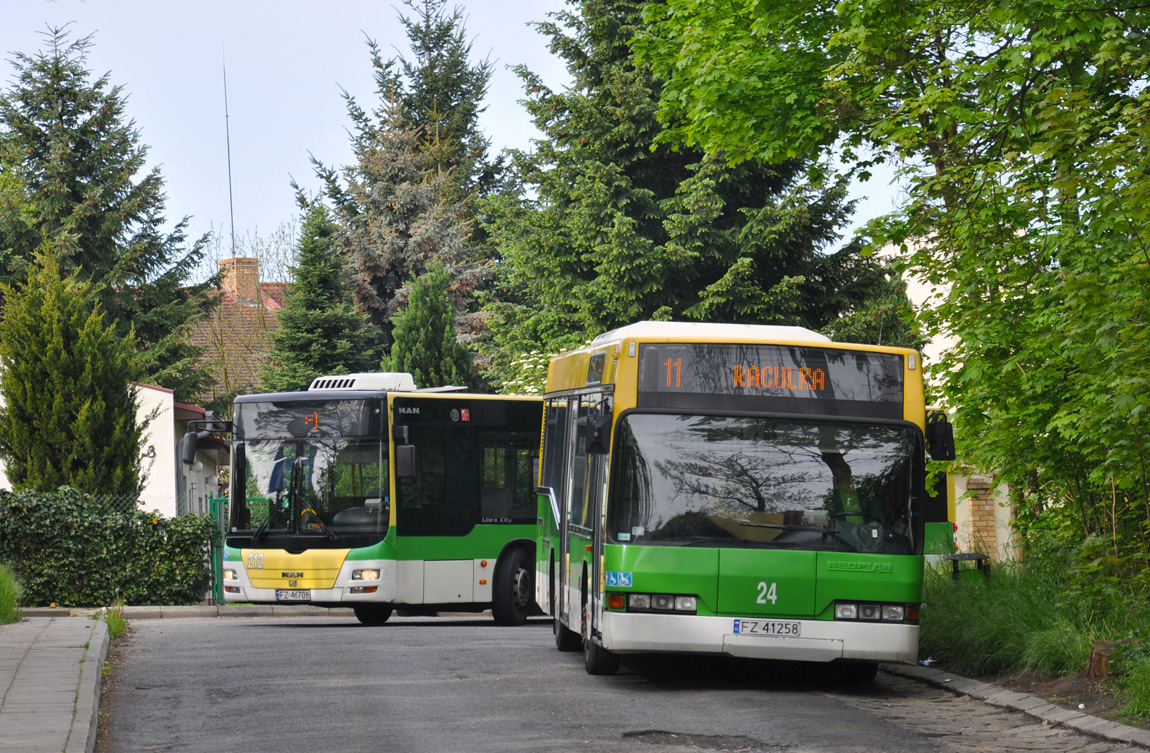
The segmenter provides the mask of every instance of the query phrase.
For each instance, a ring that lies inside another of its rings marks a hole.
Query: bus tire
[[[523,548],[516,547],[507,552],[497,563],[493,577],[492,613],[496,624],[508,626],[523,625],[530,614],[534,599],[534,576],[529,555]]]
[[[613,675],[617,673],[620,666],[619,656],[605,649],[588,638],[583,644],[585,667],[588,674],[593,675]]]
[[[872,682],[876,679],[878,666],[877,662],[843,662],[839,667],[839,674],[846,683],[853,684],[860,684]]]
[[[552,566],[552,597],[553,631],[557,650],[564,652],[572,652],[580,650],[582,646],[580,635],[569,629],[563,624],[560,617],[561,609],[559,598],[559,587],[558,578],[554,576],[554,566]]]
[[[553,630],[555,638],[555,644],[557,649],[562,652],[574,652],[581,648],[581,640],[580,636],[563,625],[557,612],[553,618]]]
[[[390,617],[393,609],[389,606],[370,605],[372,606],[356,606],[352,608],[357,619],[361,624],[371,626],[384,624]]]

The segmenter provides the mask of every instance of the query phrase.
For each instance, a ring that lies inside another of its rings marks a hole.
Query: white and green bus
[[[878,662],[916,662],[924,560],[925,461],[928,445],[937,459],[953,458],[953,436],[946,420],[927,420],[920,355],[912,350],[838,343],[803,328],[695,323],[641,322],[600,335],[585,347],[553,358],[548,371],[539,498],[536,597],[539,606],[553,615],[557,648],[584,651],[586,669],[593,674],[615,673],[622,655],[648,653],[690,653],[834,663],[856,681],[873,679]]]
[[[224,599],[229,602],[350,607],[363,624],[381,624],[396,610],[414,614],[490,609],[499,624],[521,624],[534,609],[535,483],[540,443],[541,399],[416,390],[408,374],[355,374],[315,379],[308,391],[240,396],[234,402],[228,523],[222,562]]]

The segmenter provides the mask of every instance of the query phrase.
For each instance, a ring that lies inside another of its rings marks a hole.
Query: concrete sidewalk
[[[107,628],[98,610],[39,609],[23,609],[24,621],[0,627],[0,753],[92,753],[98,729],[100,681],[110,645]],[[1005,708],[1023,712],[1054,726],[1065,726],[1099,739],[1150,749],[1150,731],[1119,724],[1052,705],[1044,700],[933,669],[887,665],[883,669]],[[326,609],[304,606],[195,606],[191,607],[129,607],[124,610],[127,620],[200,617],[353,616],[352,609]]]

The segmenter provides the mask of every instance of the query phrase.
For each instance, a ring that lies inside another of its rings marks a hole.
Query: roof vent
[[[316,377],[311,384],[308,391],[356,390],[369,391],[396,391],[407,392],[417,390],[413,378],[410,373],[402,372],[388,372],[386,373],[364,373]]]

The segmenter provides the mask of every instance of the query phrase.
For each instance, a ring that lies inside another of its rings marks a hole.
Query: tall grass
[[[21,615],[19,607],[22,593],[21,585],[11,568],[0,563],[0,624],[6,624],[14,622],[20,619]]]
[[[1129,714],[1150,716],[1150,629],[1150,598],[1132,599],[1118,588],[1079,590],[1071,580],[1072,567],[1049,561],[1031,561],[1029,565],[997,564],[990,579],[954,582],[949,568],[927,569],[919,655],[945,663],[959,672],[977,675],[1005,674],[1017,671],[1031,671],[1056,677],[1073,675],[1086,669],[1092,641],[1134,638],[1147,650],[1131,650],[1120,656],[1114,667],[1119,673],[1114,683],[1123,690]]]

